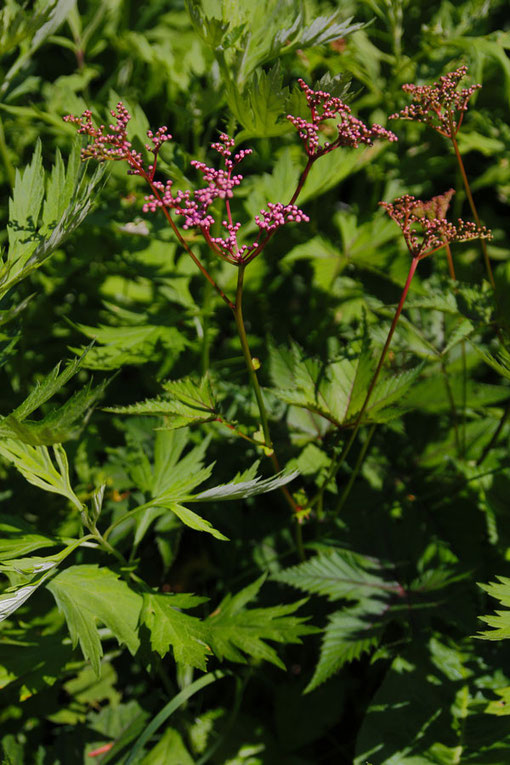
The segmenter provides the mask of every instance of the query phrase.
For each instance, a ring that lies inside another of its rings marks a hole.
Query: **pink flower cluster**
[[[324,91],[314,91],[300,78],[298,81],[305,94],[311,114],[311,121],[298,117],[287,115],[287,119],[295,126],[301,139],[304,144],[307,155],[314,160],[323,155],[339,147],[348,147],[357,148],[360,144],[371,145],[375,139],[384,138],[390,141],[397,141],[396,135],[378,124],[368,127],[360,120],[352,115],[351,110],[340,98],[334,97]],[[319,134],[324,122],[329,119],[336,120],[337,137],[334,141],[321,144],[319,140]]]
[[[121,101],[111,113],[116,122],[108,126],[109,132],[104,125],[93,126],[91,110],[86,110],[80,118],[68,114],[63,120],[78,126],[78,134],[89,135],[93,140],[81,153],[82,160],[93,159],[98,161],[123,160],[129,164],[129,173],[142,176],[149,184],[153,193],[146,196],[143,212],[155,212],[159,209],[171,210],[184,218],[183,229],[199,228],[208,244],[220,257],[236,265],[248,262],[258,255],[272,234],[287,222],[308,222],[308,217],[293,204],[269,203],[267,210],[263,209],[255,219],[260,233],[251,245],[238,245],[239,223],[233,223],[230,204],[235,188],[241,183],[243,175],[233,173],[235,167],[246,157],[252,153],[252,149],[244,149],[233,155],[234,140],[225,134],[221,134],[218,142],[212,143],[212,148],[218,152],[223,160],[224,167],[220,169],[213,168],[202,162],[192,160],[191,165],[202,173],[206,185],[193,191],[187,190],[174,192],[172,179],[164,183],[154,180],[158,152],[163,144],[172,138],[165,125],[154,133],[149,130],[147,134],[150,142],[144,146],[155,155],[153,162],[145,169],[142,155],[134,150],[127,136],[127,125],[132,116]],[[225,237],[212,237],[209,232],[216,220],[208,210],[218,198],[226,205],[227,220],[221,221],[226,233]]]
[[[456,70],[440,77],[438,81],[429,86],[427,85],[419,86],[412,84],[403,84],[402,89],[411,95],[413,103],[397,113],[390,115],[389,119],[405,119],[424,123],[446,137],[451,138],[455,137],[461,125],[464,113],[467,109],[468,102],[475,91],[482,87],[479,83],[457,91],[458,83],[467,75],[467,66],[461,66]]]
[[[411,256],[420,260],[449,243],[466,241],[474,239],[491,239],[492,233],[484,227],[478,227],[472,222],[466,222],[459,218],[456,225],[446,220],[446,215],[454,190],[450,189],[443,194],[432,198],[425,202],[410,195],[404,195],[391,203],[380,202],[380,204],[401,229]]]
[[[86,110],[80,118],[69,114],[63,118],[64,121],[74,124],[78,127],[78,134],[89,136],[94,140],[82,150],[81,155],[82,160],[93,159],[100,161],[123,160],[128,162],[131,173],[144,176],[151,180],[154,176],[156,165],[157,155],[162,144],[172,138],[166,126],[159,128],[155,135],[151,130],[147,133],[152,145],[146,144],[146,148],[154,154],[154,163],[144,170],[142,155],[134,150],[127,136],[127,125],[130,120],[131,116],[123,103],[119,102],[115,110],[110,111],[117,123],[108,125],[110,132],[106,132],[104,124],[97,127],[93,126],[91,110]]]

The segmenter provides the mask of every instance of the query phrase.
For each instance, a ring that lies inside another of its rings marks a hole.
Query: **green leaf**
[[[226,500],[242,499],[264,493],[270,492],[287,484],[296,478],[299,473],[297,471],[287,472],[283,471],[272,478],[263,479],[259,476],[249,480],[243,480],[235,479],[230,483],[217,486],[195,495],[189,501]]]
[[[165,396],[154,399],[149,399],[143,402],[123,407],[105,407],[105,411],[129,414],[138,414],[161,415],[165,417],[163,428],[170,430],[213,420],[217,417],[216,405],[209,377],[205,376],[198,383],[189,377],[178,380],[164,382]]]
[[[150,631],[150,640],[152,649],[164,657],[172,647],[174,661],[206,671],[206,659],[211,652],[208,646],[208,629],[204,622],[197,618],[184,613],[181,609],[189,609],[207,601],[208,599],[187,594],[178,595],[168,594],[146,593],[143,597],[143,605],[140,617],[140,623],[145,625]]]
[[[495,615],[489,615],[478,617],[483,621],[492,629],[477,633],[476,637],[488,640],[500,640],[510,638],[510,579],[502,576],[497,576],[498,581],[487,584],[479,584],[479,586],[491,596],[499,601],[506,610],[498,610]]]
[[[84,541],[80,539],[67,546],[61,551],[53,555],[44,557],[34,556],[27,558],[4,560],[0,563],[0,571],[8,575],[17,582],[13,586],[8,588],[0,596],[0,621],[4,620],[18,609],[51,575],[56,567],[77,547]]]
[[[252,138],[260,138],[276,136],[289,132],[290,128],[289,122],[284,118],[288,112],[286,104],[289,96],[288,88],[283,87],[283,79],[279,60],[267,73],[263,70],[258,70],[254,72],[251,80],[241,94],[234,83],[230,83],[226,91],[227,101],[230,109],[244,129],[235,139],[239,142]]]
[[[59,153],[47,184],[42,166],[41,145],[38,141],[31,163],[22,171],[17,170],[13,194],[9,204],[8,238],[9,244],[7,257],[0,261],[0,295],[4,294],[14,285],[40,266],[72,231],[76,229],[91,210],[94,190],[99,186],[105,173],[105,166],[100,164],[87,182],[84,166],[80,161],[80,151],[76,144],[69,159],[66,171]]]
[[[167,360],[176,359],[188,344],[182,333],[174,327],[162,325],[153,325],[145,321],[142,325],[130,326],[103,326],[95,327],[79,324],[73,325],[88,337],[95,340],[97,344],[89,351],[83,365],[88,368],[102,370],[115,370],[126,364],[139,365],[149,363],[163,352]],[[76,353],[83,353],[83,349],[71,348]]]
[[[53,538],[36,532],[31,525],[14,516],[4,515],[0,515],[0,560],[10,559],[25,555],[41,548],[56,546],[59,542]]]
[[[75,436],[95,404],[103,394],[106,382],[94,389],[90,384],[75,394],[63,405],[37,421],[26,420],[27,416],[46,402],[68,382],[79,371],[83,357],[68,363],[64,371],[60,372],[60,363],[35,387],[21,405],[0,421],[0,438],[11,438],[33,446],[56,444]]]
[[[46,491],[59,494],[65,497],[79,510],[83,510],[83,505],[72,489],[69,476],[69,469],[66,452],[60,444],[53,445],[52,449],[54,462],[47,446],[33,446],[9,439],[0,442],[0,455],[13,464],[28,482]]]
[[[167,727],[155,747],[141,760],[141,765],[194,765],[195,762],[189,753],[185,745],[181,736],[177,730]]]
[[[365,602],[363,606],[337,611],[328,616],[328,623],[325,629],[321,644],[320,657],[312,677],[305,690],[305,694],[315,689],[335,674],[347,663],[357,659],[377,646],[381,638],[386,621],[384,617],[386,609],[384,602],[375,601]]]
[[[228,594],[206,621],[210,631],[210,646],[220,660],[225,658],[230,661],[245,663],[248,657],[256,661],[267,661],[283,669],[284,665],[273,648],[265,642],[269,640],[280,643],[300,643],[303,635],[317,632],[316,628],[304,624],[307,618],[287,616],[295,612],[305,601],[299,601],[293,604],[264,608],[248,609],[244,607],[256,597],[265,578],[264,576],[235,595]]]
[[[387,569],[376,559],[337,548],[319,553],[309,560],[273,575],[276,581],[283,582],[311,594],[326,595],[331,602],[342,599],[363,601],[377,596],[384,598],[393,593],[399,593],[401,589],[398,582],[387,578]]]
[[[65,615],[73,646],[79,643],[85,658],[89,660],[97,676],[100,676],[100,660],[103,653],[98,628],[98,621],[109,628],[120,644],[125,644],[133,655],[139,647],[138,629],[139,617],[142,604],[142,597],[130,589],[126,583],[118,578],[118,574],[107,568],[94,565],[77,565],[69,568],[55,576],[48,585],[60,610]]]

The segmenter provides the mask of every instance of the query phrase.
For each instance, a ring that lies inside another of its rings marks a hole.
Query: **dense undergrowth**
[[[510,429],[510,231],[509,24],[506,0],[413,2],[409,0],[290,1],[160,0],[151,3],[56,0],[25,4],[7,0],[0,11],[0,161],[2,252],[0,268],[0,524],[1,528],[0,745],[3,765],[101,763],[266,765],[467,763],[505,765],[510,761],[510,610],[481,616],[510,605],[509,441]]]

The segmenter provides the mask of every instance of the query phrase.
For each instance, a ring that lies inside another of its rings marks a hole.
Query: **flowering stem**
[[[360,428],[363,416],[366,410],[375,387],[387,353],[399,318],[401,313],[415,272],[419,261],[421,259],[420,255],[415,255],[412,260],[406,281],[394,316],[391,324],[390,329],[377,366],[368,389],[362,406],[355,421],[351,435],[338,459],[333,462],[324,481],[317,494],[310,504],[311,508],[322,500],[322,496],[329,482],[335,477],[348,455]]]
[[[244,274],[247,263],[240,263],[238,270],[238,276],[235,303],[233,311],[244,359],[249,375],[251,385],[255,395],[259,412],[264,440],[263,446],[271,459],[275,473],[280,473],[281,467],[273,447],[265,404],[250,350],[243,318],[242,305]],[[305,559],[302,537],[302,530],[299,521],[296,525],[296,545],[300,559]],[[281,490],[292,512],[295,514],[300,510],[286,486],[282,486]]]
[[[234,311],[234,306],[232,302],[202,264],[183,237],[165,205],[162,205],[162,210],[167,220],[178,240],[188,254],[201,272],[227,305]],[[161,197],[158,190],[154,185],[149,175],[142,170],[142,175],[150,186],[153,193],[156,198],[161,202]]]
[[[451,139],[456,156],[468,200],[473,216],[478,227],[481,228],[481,222],[474,201],[467,176],[465,170],[463,162],[455,136],[452,133]],[[486,243],[484,239],[480,239],[484,259],[488,278],[492,287],[495,288],[495,283],[490,262]]]
[[[452,280],[456,280],[456,276],[454,266],[450,245],[448,242],[445,242],[445,246],[448,264],[449,274]]]

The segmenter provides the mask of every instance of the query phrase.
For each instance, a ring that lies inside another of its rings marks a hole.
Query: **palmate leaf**
[[[210,645],[216,656],[221,660],[225,658],[230,661],[246,663],[248,657],[256,661],[265,660],[283,669],[284,665],[273,648],[267,644],[267,640],[282,643],[301,643],[301,636],[319,631],[314,627],[304,624],[307,618],[290,616],[306,601],[299,601],[293,604],[264,608],[247,609],[246,605],[256,597],[265,578],[264,576],[235,595],[228,594],[206,621],[209,631]]]
[[[480,584],[478,585],[492,597],[496,598],[505,609],[496,611],[495,615],[480,616],[479,618],[487,624],[492,629],[477,633],[476,637],[488,640],[501,640],[510,638],[510,579],[502,576],[497,576],[498,581],[487,584]]]
[[[105,411],[126,414],[137,414],[160,415],[164,416],[164,424],[161,428],[170,430],[213,420],[217,418],[216,405],[209,377],[205,376],[198,383],[189,377],[162,383],[165,390],[164,396],[139,403],[122,407],[105,407]]]
[[[99,165],[90,179],[86,178],[84,166],[80,161],[80,153],[77,144],[73,149],[66,167],[58,151],[55,164],[48,178],[45,174],[42,166],[41,145],[38,141],[30,164],[21,171],[16,170],[16,181],[9,204],[8,247],[7,254],[0,262],[0,295],[4,294],[14,285],[40,266],[74,229],[79,226],[91,209],[95,191],[103,179],[105,172],[104,165]]]
[[[126,582],[118,578],[118,574],[107,568],[94,565],[74,565],[57,574],[47,586],[55,598],[60,611],[64,614],[74,647],[79,643],[85,658],[89,660],[97,676],[100,674],[100,660],[103,653],[98,627],[99,622],[108,627],[120,644],[125,644],[132,654],[136,653],[139,646],[138,632],[137,628],[142,604],[142,597],[129,588]]]
[[[287,103],[289,96],[289,89],[283,86],[283,79],[279,60],[267,73],[263,70],[258,70],[254,72],[251,80],[241,94],[234,82],[229,84],[226,91],[228,105],[231,111],[244,129],[236,137],[236,141],[243,141],[255,137],[259,138],[276,136],[290,131],[290,126],[285,117],[288,112]]]
[[[306,357],[301,349],[294,343],[290,349],[273,349],[271,355],[271,373],[274,385],[273,391],[276,396],[288,404],[304,408],[313,413],[319,415],[338,427],[354,422],[363,404],[376,367],[376,362],[366,333],[356,351],[352,346],[353,357],[345,357],[326,365],[313,358]],[[385,370],[380,374],[365,411],[365,422],[385,422],[399,416],[406,409],[399,403],[421,371],[421,366],[411,370],[394,374]]]
[[[189,594],[168,594],[150,593],[143,596],[143,605],[140,617],[140,623],[146,626],[150,631],[150,641],[152,649],[164,657],[172,647],[175,662],[177,662],[206,671],[206,659],[211,653],[208,643],[208,629],[205,623],[196,617],[183,613],[183,609],[193,608],[207,601],[207,598],[199,597]]]

